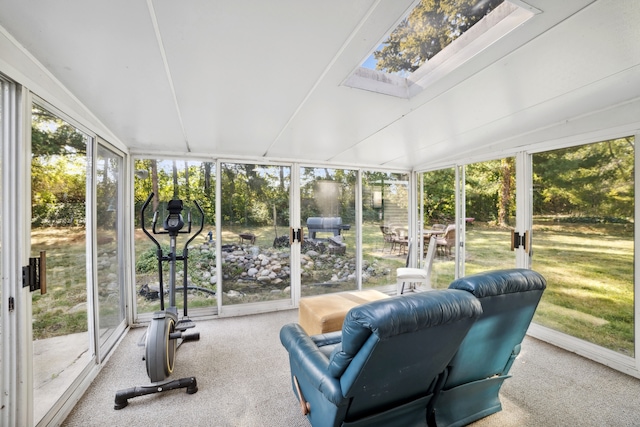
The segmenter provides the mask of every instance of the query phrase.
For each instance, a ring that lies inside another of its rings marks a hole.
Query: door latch
[[[513,251],[517,248],[523,247],[524,251],[529,254],[529,231],[526,231],[522,234],[517,233],[515,230],[512,230],[511,241],[511,251]]]
[[[290,243],[293,243],[298,242],[302,244],[303,242],[303,232],[301,228],[295,229],[292,226],[290,229]]]

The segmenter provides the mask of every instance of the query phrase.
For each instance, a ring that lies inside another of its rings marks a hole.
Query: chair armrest
[[[322,334],[315,335],[310,337],[315,344],[319,347],[330,345],[339,344],[342,340],[342,331],[336,331],[334,332],[330,332]]]
[[[343,399],[339,381],[328,373],[328,358],[321,352],[313,341],[299,324],[293,323],[283,326],[280,332],[280,336],[281,342],[289,354],[291,365],[292,375],[297,377],[303,392],[306,387],[310,386],[319,391],[325,396],[325,398],[336,405],[339,405]]]

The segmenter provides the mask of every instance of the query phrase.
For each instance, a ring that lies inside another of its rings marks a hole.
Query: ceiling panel
[[[640,97],[638,70],[640,63],[640,2],[605,0],[526,0],[542,12],[460,67],[440,77],[411,99],[403,99],[343,86],[345,79],[352,73],[410,8],[416,0],[328,0],[320,3],[295,0],[249,0],[244,2],[197,0],[178,2],[171,0],[89,2],[82,0],[56,2],[0,0],[0,25],[100,120],[124,144],[136,153],[187,153],[199,155],[301,160],[410,169],[479,153],[488,149],[537,140],[533,135],[549,138],[548,129],[556,129],[563,122],[589,128],[582,117]]]
[[[184,7],[184,3],[169,1],[155,2],[155,9],[176,90],[190,145],[194,151],[210,150],[220,153],[237,153],[245,155],[262,155],[282,129],[310,90],[374,2],[374,0],[310,2],[291,0],[275,2],[254,1],[236,2],[201,2],[196,10]]]
[[[182,134],[150,18],[145,2],[122,0],[103,2],[89,2],[81,0],[68,0],[64,2],[43,2],[30,0],[18,2],[1,1],[0,24],[19,40],[27,49],[129,146],[155,147],[158,141],[171,140],[174,148],[184,150]]]

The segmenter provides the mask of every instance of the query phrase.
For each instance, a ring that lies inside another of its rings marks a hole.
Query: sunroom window
[[[348,86],[404,98],[411,98],[438,79],[451,72],[481,52],[493,45],[504,36],[533,16],[538,11],[519,1],[491,0],[421,0],[362,63],[344,83]]]

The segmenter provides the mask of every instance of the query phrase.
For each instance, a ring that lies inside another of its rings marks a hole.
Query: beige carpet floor
[[[147,328],[132,328],[63,425],[68,426],[157,426],[161,425],[223,427],[308,427],[309,423],[301,414],[290,385],[288,357],[279,340],[279,331],[282,325],[297,321],[297,310],[231,318],[225,318],[196,322],[201,341],[184,343],[176,355],[176,369],[172,378],[197,377],[199,392],[189,395],[182,389],[130,399],[127,407],[119,410],[113,408],[116,391],[148,383],[143,359],[144,348],[140,344]],[[634,378],[532,338],[525,338],[523,349],[512,370],[513,378],[506,381],[501,394],[503,410],[473,424],[474,427],[571,426],[640,426],[640,380]]]

